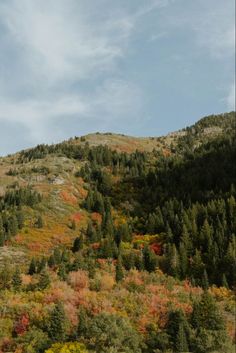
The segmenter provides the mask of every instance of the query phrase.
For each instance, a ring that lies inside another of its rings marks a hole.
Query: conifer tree
[[[73,244],[72,248],[72,252],[74,253],[77,252],[82,249],[83,243],[82,236],[78,237],[76,237]]]
[[[202,281],[202,286],[204,290],[205,288],[205,290],[209,288],[209,284],[208,275],[206,269],[204,269]]]
[[[42,290],[46,289],[50,284],[51,280],[50,282],[50,277],[48,272],[47,269],[43,269],[43,270],[40,274],[38,285],[38,288]]]
[[[19,290],[22,284],[21,274],[18,266],[13,274],[12,279],[12,284],[13,288],[17,291]]]
[[[57,341],[61,342],[65,341],[66,335],[65,328],[66,330],[66,318],[64,310],[64,308],[61,302],[60,302],[55,305],[55,306],[50,315],[48,322],[48,329],[47,331],[49,336],[53,342],[57,342]]]
[[[62,264],[60,264],[58,271],[58,275],[61,280],[64,281],[67,279],[66,268],[63,262]]]
[[[188,342],[187,341],[186,334],[184,329],[184,325],[182,323],[179,325],[178,334],[177,332],[176,342],[175,347],[176,345],[176,351],[181,353],[188,352],[189,352]]]
[[[222,286],[228,289],[229,289],[229,287],[227,279],[225,273],[223,273],[222,278]]]
[[[41,215],[39,215],[35,224],[37,228],[43,228],[43,219]]]
[[[36,273],[36,263],[35,258],[32,258],[29,266],[28,273],[30,275],[32,275]]]
[[[115,279],[116,277],[116,282],[120,282],[124,277],[124,274],[122,266],[122,261],[120,256],[119,255],[116,265],[116,274]]]
[[[144,249],[143,250],[143,256],[144,268],[149,272],[155,271],[155,270],[157,266],[157,258],[155,254],[151,251],[148,245],[145,245]]]

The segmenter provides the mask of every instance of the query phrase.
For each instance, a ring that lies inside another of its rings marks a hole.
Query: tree
[[[17,291],[19,290],[22,284],[21,274],[19,268],[20,267],[17,267],[13,275],[12,280],[12,284],[13,288]]]
[[[66,270],[64,263],[60,264],[58,271],[58,273],[57,273],[59,277],[62,281],[65,281],[67,279],[67,275]]]
[[[36,263],[35,258],[32,258],[29,266],[28,273],[30,275],[32,275],[36,273]]]
[[[88,351],[85,346],[84,344],[77,342],[69,342],[65,343],[54,343],[50,348],[45,351],[45,353],[88,353]]]
[[[9,289],[11,285],[12,277],[12,273],[11,268],[8,262],[4,262],[3,266],[1,267],[0,268],[0,288],[7,289]]]
[[[84,337],[86,333],[88,328],[89,320],[87,313],[84,307],[81,307],[79,311],[78,319],[78,323],[77,334],[79,338],[80,338]]]
[[[229,289],[229,287],[227,279],[225,273],[223,273],[222,278],[222,286],[228,289]]]
[[[188,350],[188,341],[190,334],[190,327],[185,315],[184,314],[182,310],[176,310],[170,312],[167,326],[167,332],[171,340],[174,351],[181,352],[187,352]]]
[[[116,282],[120,282],[124,277],[124,274],[122,266],[122,262],[121,257],[118,257],[118,259],[116,265],[116,277],[115,275],[116,279]]]
[[[157,258],[155,254],[150,249],[148,245],[145,245],[144,249],[143,250],[143,256],[144,268],[149,272],[155,271],[155,270],[157,266]]]
[[[208,275],[206,269],[204,269],[202,281],[202,286],[204,290],[207,290],[209,287]]]
[[[222,330],[225,328],[223,319],[219,312],[219,310],[212,296],[206,291],[204,291],[199,302],[195,302],[193,306],[192,319],[192,323],[194,328],[196,328],[200,327],[205,329],[218,330]]]
[[[64,310],[64,308],[61,302],[58,302],[55,306],[50,315],[48,321],[48,326],[47,331],[49,336],[53,342],[57,342],[58,341],[62,342],[65,340],[66,336],[66,331],[65,333],[66,327],[66,318]]]
[[[167,259],[167,271],[168,271],[170,275],[175,276],[175,277],[179,275],[180,265],[180,261],[178,251],[175,245],[176,244],[168,244],[167,253],[166,255]]]
[[[96,353],[108,353],[112,352],[133,353],[141,353],[141,345],[140,336],[137,331],[133,329],[127,319],[121,317],[113,314],[104,313],[100,313],[90,320],[85,336],[85,340],[90,348],[96,351]]]
[[[42,290],[46,289],[50,284],[51,280],[50,282],[50,277],[48,272],[47,269],[43,269],[41,273],[40,274],[38,285],[38,288]]]
[[[183,324],[180,324],[179,327],[176,339],[176,348],[177,352],[181,352],[181,353],[185,352],[189,352],[189,349],[187,340],[185,331],[184,326]]]
[[[37,228],[43,228],[43,219],[41,215],[39,215],[37,219],[35,224]]]
[[[74,253],[77,252],[82,249],[83,244],[83,240],[81,236],[80,237],[76,237],[73,244],[72,248],[72,252]]]

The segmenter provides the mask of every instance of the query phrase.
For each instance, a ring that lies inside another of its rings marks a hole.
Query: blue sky
[[[234,0],[63,0],[0,0],[0,154],[4,155],[40,143],[50,143],[96,131],[110,131],[139,136],[159,136],[192,124],[200,118],[206,115],[234,110],[234,62],[235,52],[234,41],[235,35]]]

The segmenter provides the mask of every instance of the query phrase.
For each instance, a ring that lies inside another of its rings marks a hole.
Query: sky
[[[235,5],[233,0],[64,0],[0,0],[0,156],[41,143],[54,143],[75,136],[79,136],[92,132],[113,132],[139,136],[159,136],[191,125],[203,116],[235,110],[234,94],[235,90],[234,78],[235,74]]]

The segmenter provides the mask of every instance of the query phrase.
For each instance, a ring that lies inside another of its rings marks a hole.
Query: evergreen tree
[[[11,268],[8,262],[4,262],[3,266],[0,267],[0,289],[10,289],[11,284],[12,280],[12,273]]]
[[[212,296],[206,291],[202,294],[201,300],[199,302],[195,302],[193,306],[192,319],[192,321],[193,327],[197,328],[201,328],[215,330],[220,330],[224,329],[224,322],[219,312],[219,310]]]
[[[63,262],[62,264],[60,264],[58,271],[58,275],[61,280],[64,281],[67,279],[66,267],[65,266]]]
[[[61,342],[65,341],[66,335],[65,328],[66,330],[66,318],[64,310],[64,308],[61,302],[60,302],[55,305],[55,306],[50,315],[48,322],[48,327],[47,331],[49,336],[53,342]]]
[[[28,273],[30,275],[32,275],[36,273],[36,263],[35,258],[32,258],[29,266]]]
[[[15,236],[18,232],[18,224],[17,220],[16,215],[12,215],[12,216],[9,223],[9,231],[11,235]]]
[[[185,331],[184,326],[183,324],[180,324],[179,327],[176,339],[176,345],[175,343],[176,349],[176,351],[181,353],[188,352],[189,352],[189,349],[187,340]]]
[[[53,268],[55,265],[56,264],[55,259],[53,254],[51,254],[48,260],[48,266],[51,268]]]
[[[151,251],[148,245],[145,245],[144,249],[143,250],[143,256],[144,268],[149,272],[155,271],[155,270],[157,266],[157,258],[155,254]]]
[[[40,274],[38,285],[38,287],[40,290],[44,290],[45,289],[49,286],[51,281],[50,282],[50,277],[48,271],[45,269],[43,269],[43,270]]]
[[[35,224],[37,228],[43,228],[43,219],[41,215],[39,215],[37,219]]]
[[[228,289],[229,289],[229,287],[227,279],[225,273],[223,273],[222,278],[222,286]]]
[[[118,259],[116,265],[116,272],[115,279],[116,277],[116,282],[120,282],[124,277],[124,274],[122,266],[122,262],[121,257],[118,257]]]
[[[206,269],[204,269],[202,281],[202,286],[204,290],[207,290],[209,288],[209,284],[208,275]]]
[[[83,243],[82,236],[78,237],[76,237],[73,244],[72,248],[72,252],[74,253],[77,252],[82,249],[83,245]]]
[[[18,266],[13,274],[12,279],[12,284],[13,288],[17,291],[19,290],[22,284],[21,274],[19,269]]]

